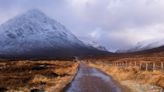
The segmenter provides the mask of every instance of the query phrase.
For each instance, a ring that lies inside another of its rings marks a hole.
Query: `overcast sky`
[[[113,51],[119,49],[126,49],[130,48],[136,44],[137,42],[154,39],[160,39],[164,38],[164,0],[0,0],[0,24],[4,23],[7,20],[30,9],[38,9],[42,11],[48,15],[49,16],[58,21],[64,25],[73,33],[80,39],[84,41],[95,41],[109,49],[111,51]]]

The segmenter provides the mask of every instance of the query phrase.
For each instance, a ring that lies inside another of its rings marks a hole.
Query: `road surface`
[[[101,71],[95,68],[89,66],[83,63],[80,63],[78,72],[77,73],[74,79],[68,88],[67,88],[66,92],[127,92],[122,89],[122,87],[118,86],[118,83],[115,83],[110,76],[107,75]]]

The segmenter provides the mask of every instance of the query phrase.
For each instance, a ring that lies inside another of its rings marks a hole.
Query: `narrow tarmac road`
[[[112,80],[111,76],[106,75],[106,74],[99,70],[95,68],[89,66],[83,63],[80,63],[78,72],[74,79],[67,90],[65,91],[68,92],[126,92],[128,91],[123,91],[121,87],[116,84],[118,83],[116,83]]]

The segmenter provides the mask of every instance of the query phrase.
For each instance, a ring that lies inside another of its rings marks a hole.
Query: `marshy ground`
[[[0,64],[0,92],[39,92],[58,92],[62,91],[65,86],[72,81],[73,77],[76,72],[77,66],[78,66],[78,62],[71,61],[1,61]]]

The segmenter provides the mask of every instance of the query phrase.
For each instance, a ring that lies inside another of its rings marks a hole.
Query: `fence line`
[[[150,70],[154,71],[155,70],[160,70],[164,71],[164,62],[146,62],[148,61],[142,62],[135,62],[137,61],[134,62],[130,61],[132,62],[123,61],[121,62],[113,62],[108,65],[115,66],[119,67],[122,68],[126,67],[124,68],[129,67],[139,67],[140,70],[150,71]]]

